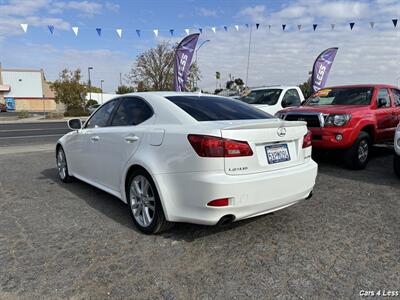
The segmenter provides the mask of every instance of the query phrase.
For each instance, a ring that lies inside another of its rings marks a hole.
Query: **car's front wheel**
[[[356,140],[350,149],[346,150],[344,154],[344,159],[347,167],[354,170],[359,170],[363,169],[367,166],[369,158],[370,150],[370,137],[368,133],[364,132],[360,132],[360,133]]]
[[[127,194],[130,210],[134,223],[138,229],[147,234],[155,233],[159,233],[169,228],[171,223],[166,220],[160,200],[155,184],[149,174],[143,170],[136,170],[131,175],[128,181],[127,190]]]
[[[65,153],[62,147],[60,145],[57,149],[56,154],[56,160],[59,178],[64,182],[67,183],[72,181],[73,179],[73,177],[69,175],[67,161]]]
[[[394,170],[396,175],[400,178],[400,156],[396,154],[394,156]]]

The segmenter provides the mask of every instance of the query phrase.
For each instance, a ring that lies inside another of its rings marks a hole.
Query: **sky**
[[[109,0],[103,1],[87,0],[83,1],[29,0],[0,0],[0,61],[3,68],[44,69],[47,80],[55,80],[63,68],[82,69],[83,80],[87,80],[87,67],[93,67],[91,74],[93,84],[99,86],[100,80],[104,80],[104,91],[113,93],[119,83],[121,72],[123,82],[126,74],[133,65],[137,55],[163,41],[176,43],[186,35],[185,29],[195,32],[203,28],[199,43],[209,40],[196,54],[202,78],[198,86],[212,92],[216,86],[215,72],[220,71],[222,84],[230,77],[246,79],[248,55],[250,47],[249,71],[247,83],[250,87],[268,85],[296,85],[305,81],[317,55],[325,49],[331,47],[340,47],[327,83],[329,85],[344,84],[375,83],[400,84],[400,20],[396,29],[391,21],[400,17],[400,0],[343,1],[321,0],[264,1],[254,0]],[[29,25],[26,34],[20,27],[21,22]],[[48,24],[55,26],[54,35],[50,34]],[[78,37],[74,34],[71,27],[79,27]],[[97,36],[96,28],[103,28],[101,37]],[[118,28],[122,29],[122,39],[115,33]],[[250,29],[244,25],[249,24],[251,28],[251,42],[249,47]],[[160,30],[157,38],[153,32],[154,28]],[[141,29],[141,38],[137,36],[136,29]],[[349,25],[350,21],[355,23],[352,31]],[[174,37],[170,35],[169,29],[174,29]],[[286,24],[285,32],[282,31],[282,24]],[[314,32],[313,24],[319,24]],[[330,24],[336,24],[333,31]],[[257,30],[254,24],[260,24]],[[369,23],[374,22],[374,29]]]

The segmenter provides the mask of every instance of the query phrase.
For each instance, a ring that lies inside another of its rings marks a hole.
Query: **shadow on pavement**
[[[67,190],[86,202],[86,204],[95,209],[104,215],[124,226],[134,230],[139,233],[142,234],[135,226],[132,221],[130,213],[126,204],[119,199],[105,192],[82,181],[76,179],[72,183],[66,184],[60,181],[58,177],[57,170],[53,168],[42,170],[41,174],[46,178],[51,180],[62,188]],[[175,223],[173,227],[167,231],[160,234],[162,237],[178,241],[182,241],[191,242],[203,237],[221,232],[228,231],[235,228],[254,221],[262,216],[259,217],[241,221],[224,226],[206,226],[184,223]]]
[[[117,198],[103,191],[81,181],[77,179],[68,184],[64,183],[58,178],[57,169],[53,168],[42,170],[41,174],[46,178],[51,180],[62,188],[67,190],[86,202],[89,206],[95,209],[111,219],[126,227],[133,228],[133,226],[127,205]]]
[[[374,184],[379,185],[386,185],[395,188],[400,188],[400,183],[393,170],[393,148],[385,145],[383,146],[375,146],[371,148],[371,155],[369,163],[365,170],[351,170],[347,169],[343,162],[343,156],[342,152],[330,151],[318,154],[314,159],[319,165],[319,172],[328,175],[336,177]]]

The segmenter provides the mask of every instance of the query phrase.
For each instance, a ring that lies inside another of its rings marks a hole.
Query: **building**
[[[102,104],[118,96],[117,94],[101,93],[95,93],[91,92],[93,93],[87,93],[86,96],[86,101],[88,101],[90,99],[97,101],[98,104]]]
[[[0,102],[5,103],[8,111],[29,111],[33,112],[54,111],[59,111],[63,109],[61,105],[56,104],[54,92],[50,89],[50,83],[46,81],[43,70],[10,69],[2,69],[0,65]]]

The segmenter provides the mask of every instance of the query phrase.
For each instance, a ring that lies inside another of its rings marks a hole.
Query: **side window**
[[[113,100],[105,104],[89,119],[84,128],[88,128],[103,127],[107,126],[113,111],[115,107],[118,102],[117,100]]]
[[[301,104],[301,100],[299,95],[296,89],[289,89],[285,94],[282,100],[282,105],[283,107],[300,106]]]
[[[392,93],[394,98],[394,102],[396,106],[400,106],[400,90],[396,89],[392,89]]]
[[[380,88],[382,89],[379,89],[377,97],[377,107],[380,108],[386,108],[391,107],[391,102],[389,94],[388,89],[384,88]]]
[[[129,126],[136,125],[140,124],[148,119],[153,115],[153,111],[151,107],[144,100],[137,98],[132,97],[128,97],[123,99],[116,112],[114,116],[112,121],[111,126]]]

